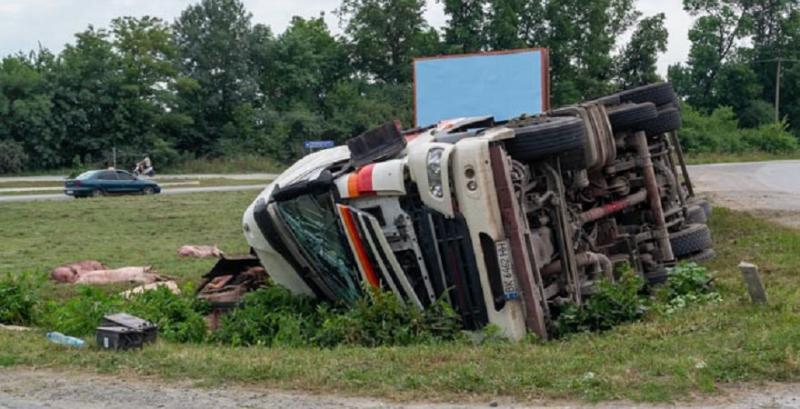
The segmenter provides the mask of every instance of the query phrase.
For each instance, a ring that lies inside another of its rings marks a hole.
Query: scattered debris
[[[85,341],[81,339],[74,337],[68,336],[59,332],[48,332],[46,335],[48,339],[52,342],[57,344],[76,347],[81,348],[85,347]]]
[[[33,328],[23,326],[11,325],[0,324],[0,330],[17,331],[29,331]]]
[[[161,287],[165,287],[169,289],[174,295],[179,295],[181,292],[177,284],[173,281],[160,281],[152,283],[141,285],[132,289],[122,292],[120,295],[127,299],[134,295],[140,294],[149,291],[155,290]]]
[[[224,253],[215,245],[183,245],[178,251],[178,255],[184,257],[211,258],[211,257],[220,258],[224,257]]]
[[[231,309],[239,305],[244,295],[248,292],[260,288],[266,284],[268,276],[266,271],[255,256],[230,257],[222,257],[210,271],[203,276],[203,280],[198,287],[197,297],[208,302],[212,309],[206,319],[209,328],[214,331],[218,326],[220,317]]]

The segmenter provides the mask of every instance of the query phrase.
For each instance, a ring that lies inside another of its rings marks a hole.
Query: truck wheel
[[[713,243],[712,242],[710,231],[706,225],[697,223],[689,224],[683,229],[670,235],[670,243],[675,256],[681,258],[711,248]]]
[[[590,102],[595,102],[598,104],[608,107],[619,105],[621,103],[619,94],[613,94],[602,97]]]
[[[557,156],[562,158],[562,168],[579,169],[586,166],[585,150],[586,138],[586,129],[583,121],[574,117],[548,117],[540,118],[535,121],[508,125],[515,133],[515,137],[504,142],[510,157],[523,162],[529,162],[550,157]]]
[[[716,257],[716,252],[710,248],[694,254],[686,258],[687,261],[697,262],[701,262],[710,260]]]
[[[641,103],[639,104],[629,104],[621,105],[609,111],[608,115],[611,126],[615,132],[633,129],[639,130],[644,122],[657,118],[658,112],[652,103]]]
[[[671,84],[662,82],[642,86],[628,90],[619,93],[620,102],[642,103],[649,102],[657,106],[670,105],[678,106],[678,99]]]
[[[692,224],[696,223],[705,224],[707,221],[707,217],[705,212],[703,208],[699,205],[695,205],[688,206],[687,211],[686,222]]]
[[[712,213],[712,208],[711,204],[708,200],[704,199],[699,199],[691,202],[694,204],[700,206],[703,210],[705,214],[707,220],[711,218],[710,217]]]
[[[641,124],[641,129],[645,131],[648,136],[655,136],[674,131],[679,129],[682,124],[680,113],[677,108],[669,107],[670,108],[665,108],[658,111],[658,116]]]

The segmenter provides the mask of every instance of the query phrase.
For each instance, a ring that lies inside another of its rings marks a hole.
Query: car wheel
[[[537,118],[533,121],[529,121],[506,125],[515,131],[515,137],[504,142],[510,157],[523,162],[530,162],[555,156],[562,157],[562,168],[571,169],[580,169],[586,166],[585,150],[586,140],[586,130],[584,122],[578,118],[564,116],[566,117],[555,117]]]
[[[624,91],[618,94],[621,102],[643,103],[647,102],[652,103],[657,106],[670,105],[678,107],[678,99],[671,84],[662,82],[642,86]]]
[[[638,130],[642,129],[641,125],[647,121],[653,120],[658,117],[658,112],[654,104],[649,103],[631,104],[621,105],[610,110],[608,114],[610,124],[615,132],[629,130],[633,129]]]
[[[703,224],[696,223],[689,224],[683,229],[677,232],[670,234],[669,239],[674,255],[679,258],[685,258],[690,255],[711,248],[713,244],[709,228]]]
[[[147,195],[151,195],[155,193],[154,189],[151,187],[146,187],[142,190],[142,194]]]
[[[93,189],[91,192],[91,196],[94,197],[100,197],[105,195],[105,193],[103,190],[99,189]]]

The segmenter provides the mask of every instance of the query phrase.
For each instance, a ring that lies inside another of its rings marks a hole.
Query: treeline
[[[692,128],[687,135],[690,151],[735,153],[755,149],[773,152],[784,152],[796,150],[800,127],[789,127],[800,122],[800,0],[774,0],[764,1],[742,0],[684,0],[684,9],[697,18],[688,36],[692,43],[687,62],[669,67],[668,77],[678,92],[693,109],[684,113],[684,119]],[[777,113],[775,109],[776,92],[780,95]],[[781,83],[776,87],[778,77]]]
[[[398,119],[406,126],[411,126],[411,62],[413,57],[544,45],[551,49],[554,104],[562,104],[611,91],[619,85],[633,85],[655,79],[656,54],[665,49],[667,36],[663,14],[642,19],[632,0],[496,0],[442,1],[450,22],[441,31],[430,27],[423,17],[425,0],[344,0],[336,12],[344,32],[334,36],[321,17],[295,18],[284,32],[276,35],[268,26],[253,23],[251,16],[239,0],[204,0],[185,9],[173,23],[152,17],[114,19],[107,28],[88,27],[57,56],[45,49],[4,58],[0,66],[0,173],[105,163],[115,146],[122,162],[131,161],[148,151],[158,165],[190,158],[255,154],[286,161],[301,155],[303,139],[332,139],[340,142],[386,120]],[[617,38],[630,28],[636,32],[625,50],[616,50]]]
[[[423,17],[425,0],[343,0],[336,13],[343,29],[341,35],[333,35],[322,17],[294,18],[283,33],[274,33],[267,25],[255,24],[240,0],[204,0],[186,8],[173,23],[152,17],[113,19],[107,28],[88,27],[57,55],[45,49],[5,57],[0,64],[0,173],[107,163],[114,147],[122,164],[128,164],[148,151],[158,165],[190,159],[254,155],[268,156],[286,162],[302,154],[302,140],[331,139],[340,142],[386,120],[397,119],[410,127],[412,114],[411,62],[414,57],[538,46],[550,48],[553,106],[557,106],[656,80],[656,56],[666,50],[667,38],[663,14],[645,17],[635,9],[635,0],[441,0],[448,22],[441,30],[430,27]],[[671,68],[670,74],[690,103],[707,112],[720,105],[731,105],[738,116],[767,109],[763,103],[744,104],[740,97],[762,102],[770,99],[769,65],[758,62],[766,57],[747,54],[735,41],[714,66],[714,49],[752,34],[764,22],[738,22],[730,35],[731,12],[741,21],[759,13],[731,1],[685,0],[686,6],[703,17],[693,31],[693,46],[688,65]],[[776,18],[785,23],[797,20],[791,1],[774,0],[786,7]],[[767,36],[783,39],[795,26],[780,23],[781,33]],[[754,77],[737,77],[741,66],[750,69]],[[800,67],[787,64],[786,83],[798,84],[787,70]],[[779,49],[794,53],[799,49],[788,42]],[[791,122],[800,107],[784,111]],[[786,102],[798,91],[783,89]],[[630,32],[631,38],[623,47],[618,39]],[[742,126],[762,123],[762,115]],[[735,90],[736,79],[748,78]]]

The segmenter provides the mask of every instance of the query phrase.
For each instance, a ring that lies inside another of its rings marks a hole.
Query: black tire
[[[609,107],[619,105],[621,102],[619,94],[612,94],[602,97],[598,98],[592,102]]]
[[[678,99],[671,84],[661,82],[646,85],[620,92],[619,97],[621,102],[642,103],[650,102],[657,106],[668,105],[678,106]]]
[[[562,168],[571,169],[585,168],[586,164],[585,152],[586,132],[584,122],[578,118],[565,116],[563,117],[554,117],[540,118],[533,122],[506,125],[515,131],[515,136],[505,142],[506,149],[511,157],[522,162],[529,162],[552,157],[558,157],[562,159]]]
[[[145,195],[151,195],[155,193],[154,189],[153,188],[148,186],[142,189],[142,194]]]
[[[670,107],[658,111],[658,115],[656,118],[646,121],[641,124],[641,129],[644,130],[647,136],[655,136],[670,132],[677,130],[681,127],[682,123],[680,112],[675,107]]]
[[[679,258],[683,258],[692,254],[711,248],[713,244],[710,231],[706,225],[695,223],[686,225],[682,230],[670,234],[670,242],[674,256]]]
[[[704,199],[699,199],[692,202],[692,203],[697,205],[701,207],[703,210],[705,214],[707,220],[711,218],[710,217],[712,213],[712,208],[711,204],[708,200]]]
[[[103,190],[99,189],[93,189],[90,194],[91,197],[100,197],[105,195],[105,193]]]
[[[709,248],[697,253],[691,255],[685,258],[687,261],[696,262],[702,262],[710,260],[716,257],[716,253],[713,249]]]
[[[697,223],[701,224],[705,224],[707,222],[707,218],[706,214],[704,210],[701,206],[697,205],[689,205],[687,209],[686,223],[693,224]]]
[[[611,126],[615,132],[629,130],[633,129],[638,130],[642,129],[641,125],[647,121],[657,118],[658,112],[652,103],[643,103],[639,104],[628,104],[617,107],[609,111],[608,115]]]

